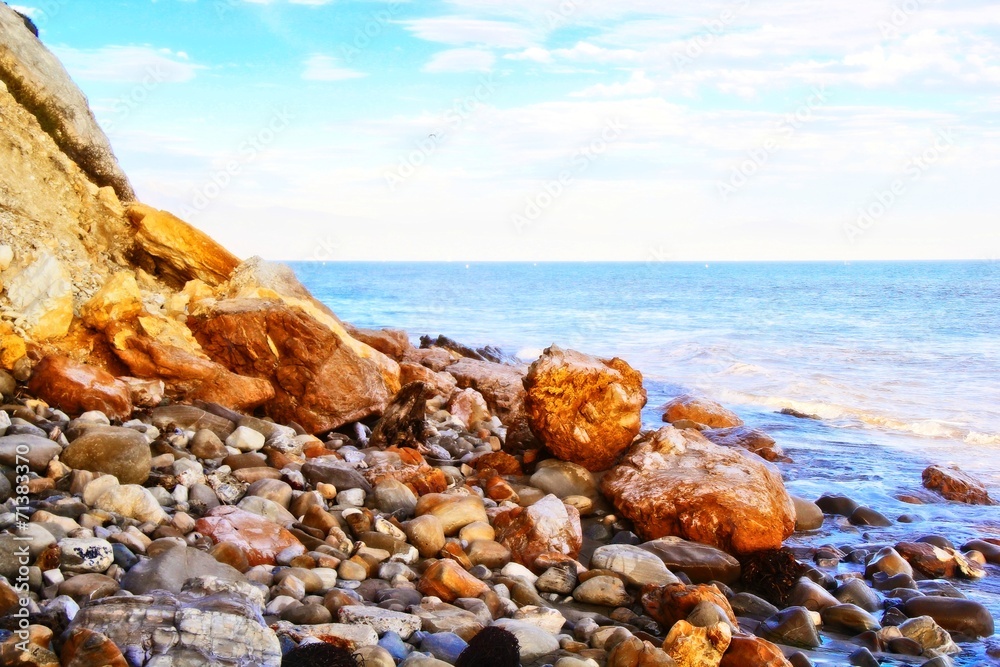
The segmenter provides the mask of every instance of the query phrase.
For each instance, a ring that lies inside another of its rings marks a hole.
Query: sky
[[[195,223],[242,257],[310,260],[616,260],[620,261],[820,260],[1000,258],[1000,3],[984,0],[731,0],[412,0],[20,0],[11,4],[34,18],[45,41],[84,91],[142,201]]]

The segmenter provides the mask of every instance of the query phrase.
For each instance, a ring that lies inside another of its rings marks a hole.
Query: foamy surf
[[[976,432],[958,423],[932,419],[922,420],[908,420],[876,412],[833,403],[799,400],[776,396],[764,396],[731,390],[723,390],[716,393],[717,397],[724,402],[758,405],[778,409],[788,409],[829,421],[846,420],[854,421],[865,427],[908,434],[927,438],[960,440],[968,444],[979,445],[991,445],[1000,444],[1000,434]]]

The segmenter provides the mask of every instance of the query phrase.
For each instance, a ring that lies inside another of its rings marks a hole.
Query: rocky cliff
[[[255,258],[244,263],[202,232],[170,214],[140,203],[79,88],[16,12],[0,4],[0,282],[0,366],[25,380],[39,361],[48,356],[64,356],[108,371],[112,376],[162,381],[168,397],[183,400],[205,400],[247,411],[261,406],[316,433],[381,412],[399,385],[399,367],[392,359],[353,337],[335,315],[312,298],[291,273]],[[245,334],[234,343],[235,331]]]

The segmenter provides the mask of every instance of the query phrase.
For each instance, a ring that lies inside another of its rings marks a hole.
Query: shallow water
[[[956,504],[908,505],[895,499],[896,493],[921,489],[921,471],[930,463],[956,463],[985,481],[996,498],[1000,490],[1000,267],[987,261],[942,263],[526,264],[441,264],[297,263],[293,265],[304,284],[342,318],[362,327],[405,328],[413,338],[442,333],[470,345],[496,345],[528,362],[551,343],[600,355],[622,357],[643,373],[650,399],[643,418],[649,428],[660,426],[658,406],[680,393],[701,392],[732,407],[748,424],[768,430],[796,463],[781,466],[791,493],[813,499],[825,492],[840,492],[893,518],[910,513],[921,521],[861,531],[842,520],[828,519],[821,532],[791,540],[792,544],[852,544],[899,541],[929,533],[943,534],[958,545],[975,537],[1000,537],[1000,508],[968,507]],[[1000,616],[1000,568],[990,566],[988,579],[960,587]],[[956,665],[987,664],[980,645],[970,645]],[[789,407],[822,419],[801,419],[775,413]]]

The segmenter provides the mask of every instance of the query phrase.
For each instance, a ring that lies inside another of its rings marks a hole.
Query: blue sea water
[[[894,518],[905,515],[917,523],[898,523],[889,529],[862,530],[837,520],[801,543],[840,545],[912,539],[918,534],[941,533],[959,544],[974,537],[1000,537],[1000,509],[944,504],[911,505],[897,500],[897,495],[921,489],[921,470],[930,463],[954,463],[983,480],[1000,498],[1000,264],[983,262],[745,263],[293,263],[303,283],[342,318],[358,326],[403,328],[415,342],[421,334],[444,334],[469,345],[494,345],[528,363],[552,343],[602,356],[619,356],[642,372],[650,400],[643,419],[650,428],[659,426],[658,406],[682,392],[702,393],[736,410],[748,424],[768,430],[795,461],[781,469],[791,492],[812,499],[827,491],[842,492]],[[962,590],[1000,614],[1000,570],[991,567],[991,578]],[[973,645],[957,664],[981,664],[982,651]],[[821,418],[801,419],[777,413],[786,407]]]

